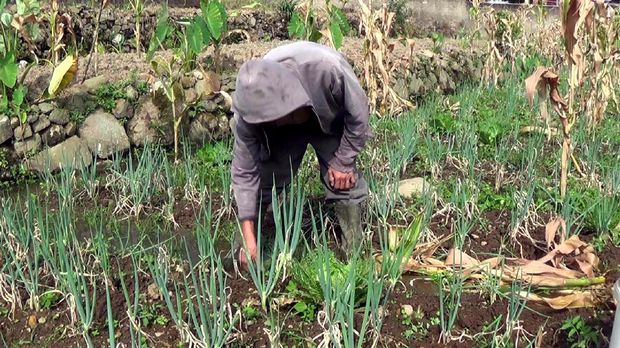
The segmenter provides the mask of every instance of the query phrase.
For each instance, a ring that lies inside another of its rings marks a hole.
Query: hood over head
[[[253,59],[243,64],[238,74],[236,82],[236,89],[234,94],[232,110],[247,123],[254,124],[274,121],[285,116],[299,108],[311,105],[311,101],[298,76],[294,72],[278,62],[264,59]]]

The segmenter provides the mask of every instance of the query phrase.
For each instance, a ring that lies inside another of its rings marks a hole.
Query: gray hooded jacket
[[[368,100],[350,65],[340,53],[326,46],[309,42],[295,42],[271,50],[263,58],[249,61],[242,66],[237,77],[236,91],[233,100],[233,110],[236,123],[235,130],[234,157],[232,163],[232,182],[240,220],[251,219],[257,217],[257,205],[260,182],[260,163],[268,154],[267,140],[261,127],[261,123],[270,122],[282,117],[301,107],[311,107],[318,118],[321,129],[327,134],[341,135],[340,145],[330,166],[338,171],[349,172],[355,170],[355,159],[364,146],[369,134],[368,120],[369,116]]]

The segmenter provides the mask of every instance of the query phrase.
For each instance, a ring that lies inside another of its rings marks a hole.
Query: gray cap
[[[236,90],[234,94],[232,110],[247,123],[254,124],[274,121],[285,116],[299,108],[311,105],[311,100],[296,73],[278,62],[264,59],[254,59],[243,64],[237,77]]]

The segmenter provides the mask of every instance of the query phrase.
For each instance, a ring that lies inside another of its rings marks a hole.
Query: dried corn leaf
[[[543,67],[539,67],[534,73],[525,80],[526,96],[531,106],[533,105],[536,92],[540,90],[546,94],[548,90],[550,100],[554,109],[561,118],[565,118],[565,113],[567,105],[563,98],[560,95],[558,90],[559,82],[559,76],[548,68]]]
[[[479,264],[480,262],[457,248],[451,248],[448,252],[445,262],[444,262],[446,266],[456,266],[466,268],[475,266]]]

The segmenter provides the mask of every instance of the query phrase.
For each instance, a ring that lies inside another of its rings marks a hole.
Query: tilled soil
[[[400,312],[403,305],[409,305],[423,313],[421,323],[428,323],[437,316],[440,309],[437,284],[431,280],[407,273],[395,288],[384,310],[386,317],[381,331],[380,344],[391,347],[477,347],[491,338],[480,333],[488,330],[489,325],[500,316],[502,325],[508,312],[509,301],[500,297],[492,301],[489,295],[474,289],[463,292],[453,335],[462,335],[460,339],[446,344],[440,341],[440,328],[436,322],[428,327],[428,332],[409,337],[406,333],[410,327],[406,325]],[[83,344],[83,338],[75,331],[65,298],[49,309],[36,312],[17,308],[15,317],[5,316],[0,317],[0,333],[7,344],[20,344],[24,347],[36,347],[63,344],[68,347]],[[592,309],[562,310],[558,311],[530,302],[519,319],[518,330],[512,331],[513,339],[520,335],[531,339],[538,334],[543,347],[567,347],[566,333],[559,329],[565,319],[577,316],[584,318],[588,324],[600,332],[605,347],[613,322],[614,306],[610,303]],[[533,245],[529,239],[519,237],[522,247],[504,242],[510,217],[508,213],[500,211],[490,211],[483,214],[489,225],[489,229],[472,231],[464,252],[479,258],[497,254],[500,249],[503,255],[522,255],[526,257],[541,257],[545,251]],[[229,300],[234,311],[251,302],[259,312],[258,317],[249,319],[241,317],[233,329],[234,346],[253,347],[268,347],[267,325],[260,313],[257,294],[251,280],[236,276],[228,279]],[[179,333],[170,319],[163,301],[149,297],[148,286],[154,282],[146,272],[139,272],[139,290],[147,307],[152,305],[153,313],[169,319],[164,325],[150,323],[142,328],[152,345],[158,347],[173,347],[180,342]],[[129,334],[130,321],[127,315],[127,303],[122,292],[118,273],[126,273],[125,280],[130,293],[134,286],[134,278],[128,275],[131,269],[131,260],[127,258],[114,258],[110,282],[112,310],[117,323],[117,343],[131,344]],[[280,309],[281,339],[285,346],[300,346],[305,341],[319,343],[323,329],[317,321],[305,322],[287,306]],[[97,303],[94,321],[94,341],[96,346],[104,346],[108,338],[105,295],[105,287],[102,282],[97,289]],[[201,208],[180,198],[174,210],[175,220],[180,226],[178,235],[190,235]],[[610,284],[618,274],[617,266],[620,262],[620,251],[609,244],[601,254],[601,273],[607,275]],[[450,225],[446,225],[444,217],[437,216],[429,227],[438,237],[450,231]],[[539,241],[544,239],[544,226],[540,225],[529,231],[532,238]],[[33,317],[37,320],[34,330],[28,325]],[[361,313],[356,313],[356,323],[361,323]],[[141,267],[146,271],[146,264]]]

